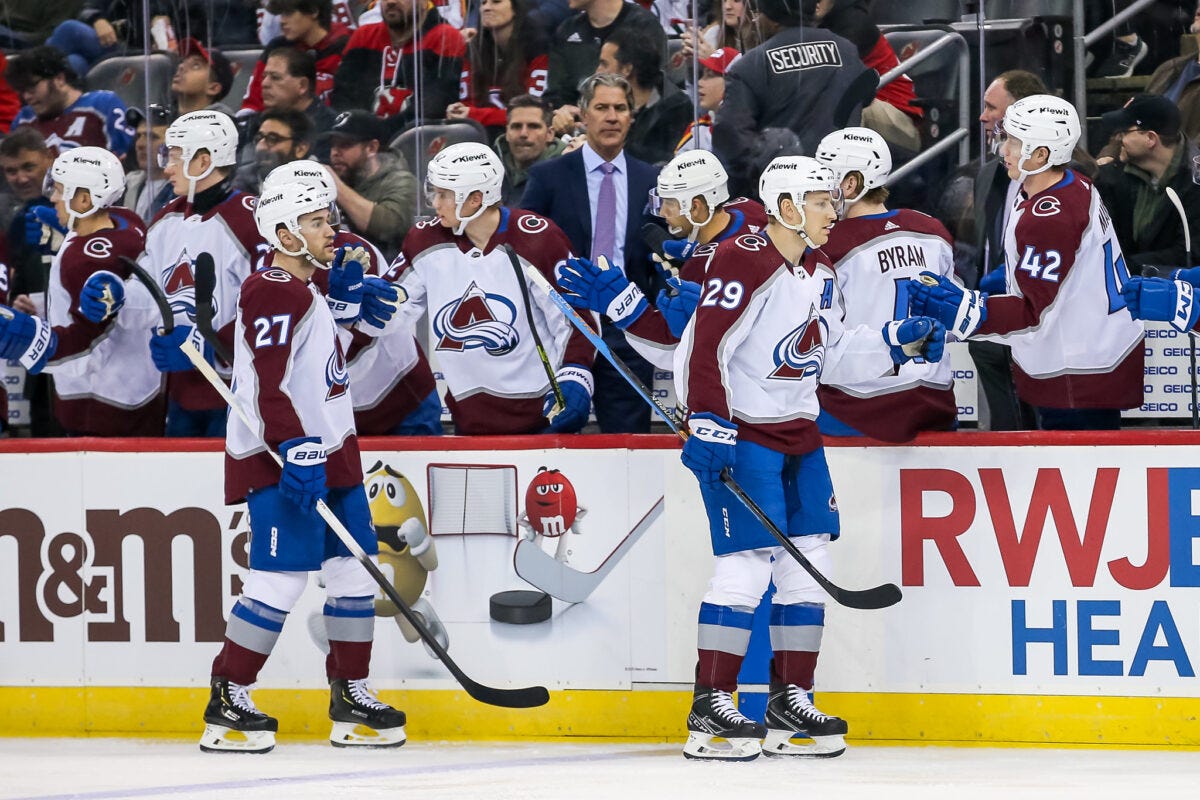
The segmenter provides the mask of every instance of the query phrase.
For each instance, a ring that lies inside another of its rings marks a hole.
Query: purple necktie
[[[604,162],[598,167],[604,173],[600,186],[597,205],[591,252],[591,258],[594,262],[601,254],[611,259],[615,248],[615,228],[616,198],[615,183],[613,175],[616,166],[610,162]]]

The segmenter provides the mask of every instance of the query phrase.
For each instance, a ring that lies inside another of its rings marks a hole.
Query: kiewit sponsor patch
[[[822,67],[842,67],[841,53],[834,41],[820,41],[794,44],[770,49],[766,51],[773,73],[778,74]]]

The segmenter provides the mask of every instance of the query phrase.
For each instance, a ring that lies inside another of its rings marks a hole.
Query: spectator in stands
[[[1164,62],[1153,73],[1146,88],[1147,93],[1165,96],[1177,105],[1181,114],[1181,130],[1186,139],[1193,140],[1200,136],[1200,51],[1195,55],[1182,55]],[[1190,28],[1200,46],[1200,4],[1198,2]]]
[[[57,26],[45,43],[65,51],[72,67],[80,76],[85,75],[99,60],[110,56],[143,52],[145,39],[143,27],[143,0],[87,0],[76,18],[66,20]],[[176,42],[180,36],[186,38],[188,31],[206,31],[201,4],[189,6],[167,0],[148,0],[152,35],[150,49],[177,52]]]
[[[380,0],[383,22],[361,26],[351,37],[335,78],[332,103],[336,110],[370,109],[385,121],[380,137],[386,142],[411,122],[444,118],[447,107],[458,99],[465,43],[458,30],[445,22],[432,4],[410,0]]]
[[[1169,186],[1176,191],[1184,207],[1191,229],[1200,233],[1200,188],[1192,180],[1192,158],[1199,153],[1195,144],[1182,139],[1180,133],[1180,114],[1173,102],[1163,96],[1143,94],[1133,98],[1122,108],[1103,115],[1103,121],[1116,130],[1120,138],[1120,158],[1100,167],[1095,183],[1109,212],[1128,266],[1132,273],[1140,274],[1146,266],[1160,266],[1164,273],[1174,268],[1192,266],[1200,259],[1200,235],[1193,240],[1191,253],[1185,251],[1182,219],[1164,192]]]
[[[1127,78],[1133,75],[1135,70],[1149,54],[1149,45],[1140,38],[1131,20],[1126,20],[1113,31],[1112,49],[1106,58],[1093,72],[1092,77],[1101,78]],[[1085,29],[1089,31],[1129,7],[1133,0],[1089,0],[1085,5]]]
[[[632,157],[648,163],[661,165],[673,157],[676,146],[694,117],[690,98],[665,78],[662,67],[663,55],[656,31],[626,27],[614,32],[601,47],[597,72],[622,75],[630,84],[634,96],[633,121],[624,147]]]
[[[281,34],[267,43],[256,65],[241,106],[241,112],[262,112],[265,106],[262,94],[262,85],[269,58],[278,48],[291,48],[310,55],[314,61],[315,77],[312,84],[312,93],[319,103],[327,105],[332,92],[334,76],[341,62],[343,52],[349,40],[350,30],[344,23],[333,20],[331,0],[268,0],[265,7],[269,13],[277,15]]]
[[[337,115],[314,95],[313,91],[317,83],[316,63],[311,54],[289,47],[275,49],[267,58],[261,88],[261,97],[264,111],[295,110],[307,115],[315,135],[331,129]],[[251,129],[256,127],[252,122]]]
[[[871,98],[859,96],[868,74],[853,43],[833,33],[812,30],[818,0],[760,0],[760,13],[766,42],[748,52],[726,73],[725,96],[720,116],[713,130],[714,146],[729,170],[731,195],[754,195],[760,135],[767,129],[782,128],[797,134],[805,152],[811,153],[826,134],[846,126],[859,124],[861,106]]]
[[[760,30],[754,19],[756,13],[754,0],[723,0],[720,10],[720,17],[701,31],[698,54],[703,58],[707,58],[715,49],[732,48],[740,52],[745,52],[761,43]],[[688,51],[690,43],[685,39],[684,52]]]
[[[325,26],[331,30],[337,26],[343,26],[349,34],[358,27],[358,10],[369,5],[373,6],[370,10],[362,12],[361,17],[366,17],[377,9],[372,3],[355,0],[352,9],[349,0],[332,0],[330,25]],[[257,17],[257,29],[258,43],[265,47],[277,38],[284,35],[280,14],[272,13],[269,9],[272,0],[258,0],[260,7]],[[363,24],[380,21],[376,18],[364,20]]]
[[[260,117],[258,129],[253,138],[255,161],[240,166],[235,177],[235,187],[258,196],[262,181],[273,169],[286,163],[307,158],[312,150],[314,132],[307,116],[301,112],[289,109],[265,110]]]
[[[570,6],[576,12],[561,24],[554,35],[549,54],[549,85],[546,93],[548,101],[557,109],[554,121],[555,133],[575,133],[581,119],[580,109],[575,104],[579,98],[579,83],[594,72],[599,60],[601,47],[615,31],[628,27],[652,32],[661,51],[666,52],[665,36],[655,16],[638,4],[621,0],[570,0]]]
[[[104,90],[84,92],[79,88],[80,79],[71,68],[62,52],[53,47],[41,46],[22,51],[9,60],[5,74],[6,80],[19,94],[25,104],[14,120],[13,126],[28,123],[40,131],[50,147],[56,151],[77,146],[100,146],[123,157],[132,142],[132,134],[125,122],[125,105],[115,93]]]
[[[209,109],[233,116],[233,110],[223,102],[233,83],[233,72],[231,63],[220,50],[207,48],[194,38],[188,38],[182,44],[180,51],[180,60],[171,83],[171,91],[177,115],[181,115],[194,111]]]
[[[44,315],[46,289],[52,260],[63,242],[65,233],[48,197],[44,195],[45,177],[55,158],[54,150],[34,126],[20,125],[0,142],[0,168],[16,202],[6,234],[10,306],[27,314]],[[31,431],[34,436],[62,435],[51,409],[52,387],[48,375],[27,376],[25,393],[30,401]]]
[[[898,57],[871,17],[869,0],[818,0],[815,16],[821,27],[839,34],[855,44],[859,55],[866,67],[882,75],[900,64]],[[899,148],[915,155],[921,148],[918,126],[923,115],[922,110],[914,104],[915,94],[912,80],[902,75],[878,89],[873,101],[862,109],[862,125],[880,133],[893,148]]]
[[[381,151],[381,123],[370,111],[356,110],[341,113],[332,128],[322,136],[329,141],[331,165],[337,187],[337,202],[351,230],[376,244],[389,259],[394,258],[405,235],[413,223],[418,189],[415,177],[400,157],[389,151]]]
[[[149,120],[143,116],[143,110],[136,107],[128,110],[127,121],[135,128],[135,138],[132,150],[138,168],[127,174],[124,198],[120,205],[134,211],[148,225],[162,208],[174,197],[174,192],[160,165],[158,157],[160,148],[165,144],[165,134],[171,119],[170,111],[161,106],[152,104],[149,108]]]
[[[624,153],[624,145],[632,121],[633,89],[624,78],[609,73],[589,77],[580,87],[587,141],[578,150],[532,166],[520,207],[550,218],[569,236],[574,254],[596,260],[603,254],[649,297],[656,297],[663,286],[651,264],[649,250],[641,235],[642,224],[655,221],[646,208],[650,190],[655,187],[658,169]],[[594,409],[602,433],[648,433],[651,409],[604,359],[597,359],[593,371],[595,380]],[[653,367],[630,347],[620,329],[606,320],[603,328],[605,340],[647,387],[653,382]]]
[[[7,56],[0,50],[0,135],[8,132],[14,119],[20,110],[21,102],[17,94],[7,82],[4,76],[7,66]]]
[[[562,155],[566,145],[554,135],[551,127],[552,111],[540,98],[529,95],[518,95],[509,102],[505,133],[497,137],[493,145],[503,164],[505,173],[502,188],[502,204],[512,207],[517,206],[525,189],[529,170],[534,164]]]
[[[700,107],[706,112],[691,124],[675,148],[677,153],[686,150],[699,149],[712,151],[712,131],[713,121],[724,98],[725,90],[725,73],[740,57],[740,53],[732,48],[724,47],[713,51],[706,57],[700,59],[699,64],[702,68],[697,89],[697,96]]]
[[[480,32],[468,44],[464,83],[467,95],[462,101],[451,104],[445,113],[448,119],[471,118],[488,128],[490,133],[501,129],[507,121],[506,103],[519,95],[541,96],[546,89],[548,60],[546,53],[547,43],[543,34],[528,22],[528,0],[482,0],[480,8]]]

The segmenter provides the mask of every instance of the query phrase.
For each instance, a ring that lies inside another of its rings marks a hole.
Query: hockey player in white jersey
[[[330,647],[325,666],[330,685],[331,743],[336,746],[398,747],[405,742],[405,714],[379,701],[367,684],[374,629],[374,580],[315,512],[316,501],[323,498],[365,551],[376,557],[378,546],[365,493],[342,341],[349,303],[323,296],[311,283],[313,273],[335,261],[331,193],[311,185],[284,182],[263,198],[255,213],[261,235],[275,248],[274,267],[256,272],[245,281],[237,298],[234,343],[234,394],[243,411],[254,421],[254,431],[233,414],[226,438],[226,502],[248,504],[251,529],[249,572],[229,619],[223,646],[212,665],[210,699],[203,716],[206,726],[200,745],[205,752],[265,752],[273,748],[278,722],[255,707],[249,690],[275,646],[285,621],[306,586],[309,571],[321,570],[327,595],[324,612]],[[264,444],[283,456],[282,470],[264,449]]]
[[[0,350],[6,358],[15,358],[33,374],[43,371],[54,376],[54,414],[69,435],[116,436],[161,436],[163,419],[162,377],[154,367],[145,348],[146,333],[159,319],[148,294],[139,283],[121,314],[113,314],[117,301],[112,289],[130,272],[123,260],[138,257],[145,241],[145,227],[135,214],[114,204],[123,196],[126,175],[117,156],[102,148],[86,146],[66,150],[55,159],[46,178],[54,185],[49,194],[59,223],[68,233],[53,258],[47,283],[45,320],[14,310],[0,310]]]
[[[1143,403],[1144,333],[1140,323],[1130,318],[1121,290],[1129,274],[1107,210],[1091,182],[1067,166],[1081,131],[1079,116],[1071,103],[1051,95],[1032,95],[1009,106],[1003,119],[1001,153],[1010,178],[1022,186],[1005,232],[1006,294],[994,295],[965,289],[935,272],[922,272],[922,281],[910,282],[910,311],[940,318],[950,333],[961,339],[972,337],[1011,345],[1017,394],[1036,409],[1041,429],[1119,429],[1121,409],[1137,408]]]
[[[770,163],[760,178],[760,194],[770,220],[763,235],[745,234],[720,242],[708,260],[704,295],[675,352],[676,393],[689,412],[689,436],[681,460],[697,476],[708,517],[715,568],[699,612],[697,677],[684,754],[689,758],[748,760],[760,755],[835,756],[843,753],[847,722],[819,711],[810,699],[824,623],[825,593],[721,481],[725,469],[822,573],[830,572],[828,545],[840,532],[838,510],[817,424],[817,382],[832,376],[854,383],[891,373],[895,365],[917,356],[936,362],[942,355],[944,329],[934,320],[923,318],[848,328],[834,272],[821,250],[836,219],[840,191],[836,176],[812,157],[779,157]],[[770,688],[765,727],[741,715],[730,698],[749,643],[752,614],[772,579]],[[798,735],[813,739],[808,746],[790,741]]]
[[[345,350],[355,405],[355,424],[359,435],[441,435],[441,399],[437,396],[436,383],[427,359],[410,332],[395,329],[383,334],[362,332],[366,326],[379,327],[373,309],[380,302],[391,302],[397,299],[396,292],[384,284],[393,280],[383,255],[375,245],[344,227],[335,205],[333,224],[335,231],[335,247],[360,248],[367,259],[363,284],[364,316],[351,330],[351,341]],[[336,184],[326,167],[314,161],[300,160],[276,167],[264,180],[262,189],[264,196],[277,184],[293,182],[321,187],[337,196]],[[324,294],[329,292],[329,270],[314,273],[313,281]],[[263,265],[270,266],[272,257],[269,253]]]
[[[440,151],[428,164],[426,190],[436,216],[413,227],[392,267],[407,297],[391,325],[412,332],[421,316],[428,313],[429,341],[447,385],[446,401],[458,434],[575,433],[587,423],[593,389],[591,367],[595,351],[540,291],[530,292],[522,268],[530,263],[554,282],[556,269],[571,257],[569,241],[553,222],[533,213],[500,205],[504,167],[491,149],[474,143],[453,145]],[[565,405],[561,404],[547,373],[552,373]],[[514,265],[504,247],[511,247],[520,265]],[[538,337],[544,346],[545,358],[539,357]]]
[[[860,325],[876,328],[891,320],[900,320],[908,317],[908,282],[926,270],[950,279],[953,275],[953,240],[941,222],[917,211],[886,208],[888,179],[893,161],[884,137],[867,128],[852,127],[827,134],[819,145],[815,156],[840,178],[846,208],[823,249],[833,264],[845,307],[845,324],[849,327]],[[953,428],[957,413],[950,358],[933,363],[918,358],[899,366],[896,373],[860,382],[838,383],[823,379],[818,394],[822,412],[818,421],[823,435],[866,436],[889,442],[907,442],[924,430],[947,430]]]
[[[237,160],[238,130],[229,116],[218,111],[204,110],[183,114],[167,128],[164,154],[160,154],[166,176],[177,196],[162,209],[148,230],[145,251],[138,262],[149,274],[158,278],[175,314],[176,327],[170,334],[151,336],[150,347],[156,366],[168,375],[167,436],[221,436],[225,430],[225,403],[179,350],[179,344],[189,336],[201,344],[195,325],[194,262],[202,251],[213,255],[216,277],[213,326],[228,338],[235,312],[237,293],[242,282],[257,267],[267,248],[253,220],[255,198],[231,187]],[[227,376],[229,366],[216,362],[217,368]]]
[[[707,257],[720,241],[745,233],[757,233],[766,226],[766,215],[760,203],[741,197],[730,199],[727,173],[717,157],[707,150],[690,150],[675,156],[659,173],[651,198],[652,210],[665,221],[671,234],[679,238],[663,240],[660,254],[655,254],[659,262],[678,266],[678,274],[667,278],[668,289],[660,291],[653,307],[644,302],[641,291],[618,270],[603,270],[586,259],[572,259],[559,279],[566,299],[577,307],[608,315],[623,331],[628,342],[642,356],[660,368],[670,369],[679,336],[699,301]]]

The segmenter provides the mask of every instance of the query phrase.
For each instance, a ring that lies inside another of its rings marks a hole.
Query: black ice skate
[[[820,712],[813,704],[805,690],[795,685],[787,684],[771,684],[765,718],[767,731],[762,750],[768,756],[782,755],[815,758],[835,757],[845,752],[844,736],[848,730],[847,723],[843,719]],[[794,737],[811,738],[811,744],[797,743],[790,741]]]
[[[200,749],[205,752],[232,752],[257,754],[266,753],[273,749],[278,725],[277,720],[259,711],[250,698],[249,687],[234,683],[225,678],[213,677],[211,683],[210,699],[204,713],[205,730],[200,743]]]
[[[758,757],[762,751],[761,740],[767,733],[764,726],[746,717],[738,711],[729,692],[698,686],[694,693],[693,705],[687,720],[689,738],[683,750],[684,756],[689,759],[743,761],[751,761]],[[724,739],[724,743],[714,743],[713,739]]]
[[[351,680],[336,679],[331,682],[331,695],[329,713],[333,726],[330,737],[331,744],[337,747],[361,747],[382,748],[399,747],[406,742],[405,728],[406,718],[404,713],[380,701],[368,687],[366,679]]]

